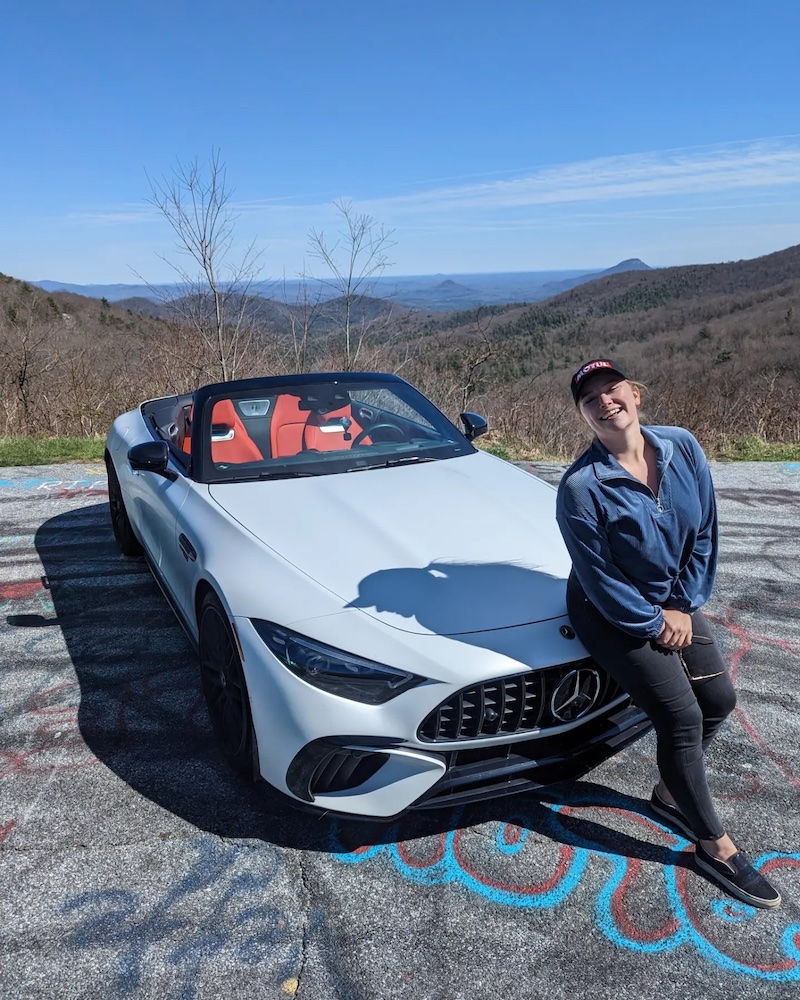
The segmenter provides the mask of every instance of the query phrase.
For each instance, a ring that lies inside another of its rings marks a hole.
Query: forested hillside
[[[386,301],[361,297],[356,301],[282,303],[260,299],[236,303],[236,375],[277,374],[298,370],[384,369],[399,372],[433,398],[453,418],[462,409],[478,410],[488,416],[494,439],[521,453],[572,456],[581,445],[583,432],[566,387],[571,373],[585,358],[609,354],[646,385],[646,416],[652,421],[689,426],[712,453],[746,437],[778,442],[800,442],[800,246],[750,261],[655,270],[630,271],[605,276],[534,305],[495,306],[460,312],[426,314],[399,309]],[[0,435],[53,434],[104,435],[113,416],[144,398],[185,390],[216,379],[212,337],[202,334],[210,312],[202,298],[168,311],[139,301],[115,305],[66,293],[49,293],[4,276],[0,281]]]
[[[135,404],[151,386],[147,362],[147,340],[160,338],[163,322],[110,306],[105,300],[95,300],[67,293],[51,293],[0,274],[0,436],[49,435],[92,436],[105,433],[112,413]]]
[[[449,315],[427,325],[427,334],[459,346],[462,357],[471,344],[474,356],[487,357],[474,374],[473,405],[491,412],[494,426],[523,440],[536,440],[551,450],[569,452],[576,446],[565,441],[575,428],[569,414],[572,405],[566,388],[570,374],[586,358],[611,354],[631,375],[648,384],[646,412],[652,422],[681,423],[694,429],[712,451],[733,437],[753,436],[778,441],[800,441],[800,246],[751,261],[624,273],[597,280],[533,306]],[[437,346],[432,364],[444,375],[457,358],[458,350],[442,352]]]

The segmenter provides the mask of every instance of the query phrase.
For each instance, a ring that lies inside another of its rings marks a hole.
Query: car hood
[[[388,625],[408,632],[453,635],[505,628],[556,618],[565,614],[565,582],[571,565],[555,520],[555,491],[547,484],[484,452],[416,465],[297,479],[210,485],[210,496],[259,540],[335,596],[343,608],[357,608]]]

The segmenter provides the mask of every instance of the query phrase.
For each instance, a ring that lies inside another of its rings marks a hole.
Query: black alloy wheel
[[[258,774],[253,727],[246,683],[237,647],[226,612],[215,594],[209,593],[204,598],[200,609],[199,639],[201,684],[214,731],[226,759],[237,771],[255,778]]]
[[[117,544],[122,554],[129,557],[137,557],[142,555],[143,548],[134,532],[127,514],[118,477],[111,459],[107,455],[106,462],[110,514],[113,533]]]

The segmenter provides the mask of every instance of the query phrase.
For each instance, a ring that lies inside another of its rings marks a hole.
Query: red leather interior
[[[270,423],[271,458],[282,458],[295,455],[304,450],[330,451],[350,449],[354,440],[362,432],[362,427],[353,419],[351,405],[322,414],[300,408],[300,397],[284,393],[275,400]],[[231,399],[223,399],[216,403],[212,412],[212,423],[216,437],[232,432],[231,440],[212,440],[212,460],[216,463],[237,463],[262,461],[264,456],[247,431]],[[192,410],[187,421],[186,433],[181,445],[184,452],[190,455]],[[365,437],[362,443],[371,444],[370,437]]]
[[[340,409],[323,414],[310,413],[304,430],[303,439],[304,448],[322,451],[351,449],[354,438],[362,432],[362,427],[352,418],[352,408],[348,405]],[[371,443],[368,438],[364,438],[364,443]]]
[[[303,449],[303,434],[309,412],[299,410],[299,397],[287,394],[280,394],[276,400],[271,419],[270,434],[272,458],[281,458],[295,455]]]
[[[223,428],[229,428],[233,433],[231,440],[212,440],[211,448],[212,460],[216,463],[243,463],[263,460],[263,455],[249,436],[231,400],[223,399],[215,404],[212,413],[212,428],[215,436],[220,436]]]
[[[185,432],[181,444],[181,448],[187,455],[191,455],[191,426],[194,409],[193,404],[185,421]]]

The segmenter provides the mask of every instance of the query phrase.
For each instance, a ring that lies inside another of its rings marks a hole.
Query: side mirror
[[[488,429],[488,424],[485,418],[477,414],[469,412],[464,412],[460,414],[460,419],[464,427],[464,433],[467,439],[471,441],[485,433]]]
[[[132,469],[136,471],[151,472],[171,480],[177,479],[177,474],[168,469],[169,447],[165,441],[151,441],[138,444],[131,447],[128,452],[128,460]]]

